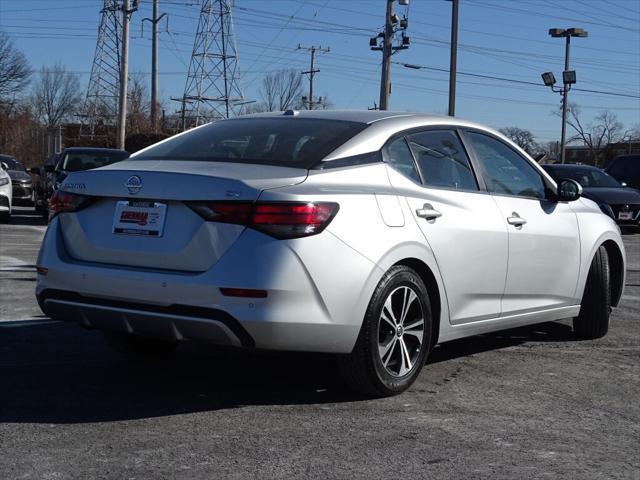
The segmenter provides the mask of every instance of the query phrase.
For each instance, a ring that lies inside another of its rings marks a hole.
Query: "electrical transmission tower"
[[[121,7],[118,0],[103,0],[103,7],[100,12],[101,16],[95,53],[86,97],[82,114],[82,134],[94,136],[110,136],[107,130],[115,125],[118,109],[121,68],[122,20]]]
[[[201,11],[183,96],[176,101],[181,102],[182,129],[193,127],[213,120],[237,115],[244,101],[240,80],[236,42],[232,18],[233,0],[201,0]]]

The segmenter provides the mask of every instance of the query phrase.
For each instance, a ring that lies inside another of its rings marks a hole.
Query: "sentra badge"
[[[126,181],[125,186],[130,194],[137,194],[142,188],[143,184],[142,180],[139,176],[135,175],[133,175]]]

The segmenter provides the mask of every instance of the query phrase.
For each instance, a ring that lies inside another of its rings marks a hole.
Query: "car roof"
[[[286,110],[288,111],[267,112],[245,115],[241,117],[237,117],[238,119],[249,118],[276,118],[281,117],[318,119],[355,122],[369,124],[380,122],[388,123],[408,119],[420,120],[426,123],[432,122],[441,124],[444,123],[463,124],[467,126],[468,122],[452,117],[432,114],[412,112],[396,112],[376,110]]]
[[[563,170],[561,169],[584,170],[594,170],[603,171],[599,168],[591,165],[581,164],[544,164],[542,168],[549,168]]]

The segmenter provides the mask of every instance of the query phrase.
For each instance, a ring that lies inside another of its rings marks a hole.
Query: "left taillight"
[[[324,230],[339,210],[339,204],[331,202],[259,202],[255,203],[245,202],[189,202],[187,205],[207,221],[240,224],[262,232],[278,239],[288,239],[304,237],[318,234]]]
[[[92,203],[95,199],[89,196],[76,194],[59,190],[56,190],[53,194],[50,200],[49,207],[50,218],[52,218],[59,213],[72,212],[78,211]]]

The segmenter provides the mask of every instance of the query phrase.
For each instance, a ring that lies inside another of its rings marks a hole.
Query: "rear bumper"
[[[97,328],[103,330],[113,330],[139,335],[178,341],[195,339],[209,341],[221,345],[250,348],[255,346],[255,341],[235,318],[223,311],[215,309],[197,308],[177,305],[168,307],[158,307],[127,302],[119,302],[83,296],[69,292],[47,289],[37,295],[38,302],[44,312],[53,318],[69,321],[74,321],[87,328]]]
[[[296,241],[276,241],[258,232],[246,230],[215,264],[206,272],[181,272],[83,262],[71,259],[59,229],[59,218],[55,217],[50,224],[44,238],[37,264],[49,270],[46,275],[38,275],[36,294],[44,313],[62,320],[73,321],[90,328],[113,329],[148,336],[180,340],[201,339],[224,345],[277,350],[335,353],[349,353],[355,344],[370,296],[381,274],[376,266],[329,233]],[[227,287],[268,290],[268,298],[244,298],[223,296],[220,287]]]

